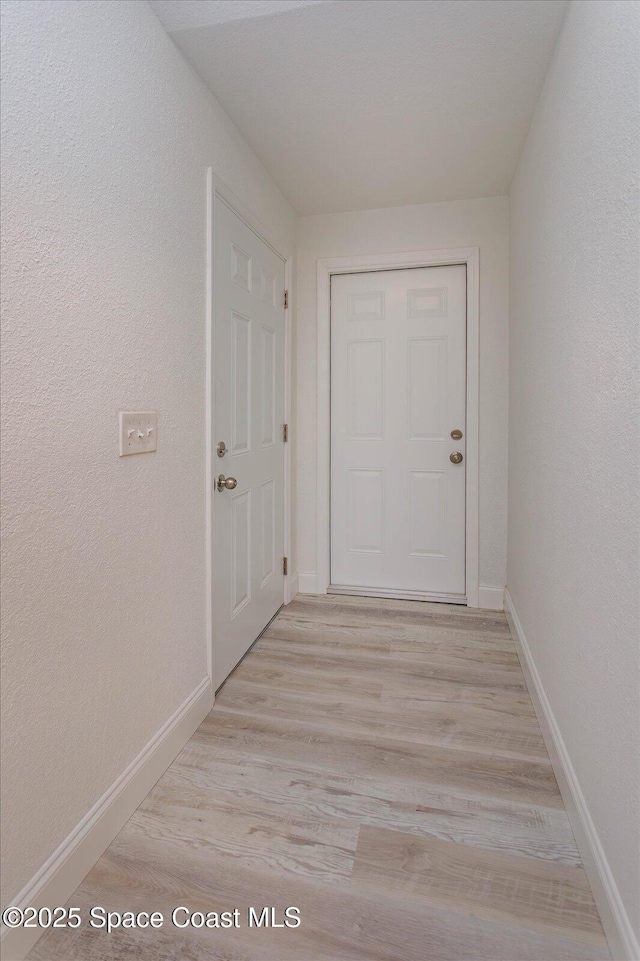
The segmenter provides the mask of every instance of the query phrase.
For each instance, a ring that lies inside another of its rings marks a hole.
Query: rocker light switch
[[[155,451],[157,447],[157,411],[119,411],[120,456]]]

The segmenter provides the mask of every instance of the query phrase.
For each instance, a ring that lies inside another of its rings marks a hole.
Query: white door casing
[[[331,587],[465,597],[465,558],[466,462],[452,464],[450,453],[466,454],[466,265],[336,274],[331,279]],[[454,441],[450,435],[453,429],[462,430],[462,438]]]
[[[285,266],[283,260],[225,203],[217,197],[213,245],[214,271],[213,298],[213,356],[212,485],[220,474],[237,479],[237,487],[214,492],[212,617],[214,624],[213,678],[217,689],[283,603],[284,507],[284,347],[285,331],[284,306]],[[226,444],[227,453],[219,458],[215,450],[220,441]]]

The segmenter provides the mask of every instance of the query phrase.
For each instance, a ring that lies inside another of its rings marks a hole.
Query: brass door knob
[[[452,430],[450,435],[452,439],[457,440],[461,440],[463,435],[461,430],[459,429],[455,429],[453,430]]]
[[[220,493],[225,490],[233,490],[237,486],[237,482],[236,478],[230,477],[225,478],[224,474],[220,474],[217,481],[217,488]]]
[[[462,453],[456,451],[450,454],[450,461],[454,464],[459,464],[463,461],[463,457]]]

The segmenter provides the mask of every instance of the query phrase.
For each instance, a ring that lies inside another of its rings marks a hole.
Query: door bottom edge
[[[361,596],[405,600],[412,600],[428,602],[437,602],[463,605],[467,604],[467,594],[459,594],[435,592],[408,591],[345,585],[338,585],[330,584],[327,590],[328,594]]]
[[[214,691],[216,696],[226,682],[240,665],[247,656],[253,649],[255,645],[263,636],[272,623],[277,617],[285,605],[283,602],[269,619],[265,625],[246,650],[226,675],[219,683],[214,679],[213,683],[217,684]]]

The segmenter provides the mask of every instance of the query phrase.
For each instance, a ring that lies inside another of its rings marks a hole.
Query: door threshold
[[[449,594],[445,593],[390,590],[378,588],[368,588],[359,586],[335,585],[330,584],[326,593],[340,595],[349,595],[429,602],[437,602],[461,605],[467,605],[467,596],[462,594]]]

